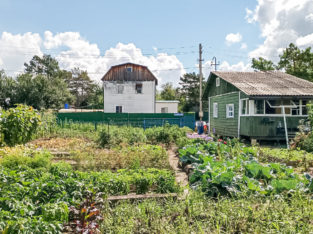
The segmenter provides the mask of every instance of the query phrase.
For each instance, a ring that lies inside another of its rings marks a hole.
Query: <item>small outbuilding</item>
[[[178,111],[178,107],[179,101],[175,100],[157,100],[156,103],[156,113],[177,113]]]
[[[268,140],[278,140],[287,139],[294,136],[298,129],[299,120],[307,118],[307,111],[306,104],[313,99],[313,83],[282,72],[275,71],[261,72],[220,72],[215,71],[210,73],[205,89],[203,98],[208,99],[208,109],[209,131],[217,135],[235,137],[246,137],[251,139]]]

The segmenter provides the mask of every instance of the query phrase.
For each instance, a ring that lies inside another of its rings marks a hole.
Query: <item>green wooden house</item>
[[[203,100],[208,99],[208,119],[210,132],[220,136],[239,137],[244,137],[258,140],[282,140],[294,136],[297,130],[299,124],[299,120],[307,118],[307,112],[306,105],[308,101],[313,100],[313,83],[282,72],[270,71],[272,72],[211,72],[208,79],[204,93]]]

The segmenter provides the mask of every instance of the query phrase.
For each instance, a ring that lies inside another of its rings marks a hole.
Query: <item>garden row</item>
[[[292,168],[279,163],[269,163],[267,164],[259,162],[257,158],[259,152],[257,148],[247,147],[236,141],[227,140],[229,141],[222,141],[202,143],[198,143],[187,146],[179,150],[180,160],[183,165],[191,164],[194,169],[190,178],[190,183],[192,187],[198,187],[209,196],[217,197],[222,195],[239,196],[247,196],[251,194],[267,195],[296,192],[313,193],[313,179],[307,172],[304,175],[296,174]]]
[[[0,200],[0,230],[10,233],[17,232],[28,232],[43,233],[45,230],[54,233],[63,231],[63,225],[70,221],[75,212],[71,214],[71,210],[76,210],[72,207],[78,207],[87,198],[93,199],[97,196],[101,200],[110,195],[123,195],[131,193],[142,194],[149,192],[166,193],[173,192],[177,192],[178,188],[173,175],[171,171],[154,169],[120,170],[115,173],[110,171],[92,172],[93,171],[85,172],[73,170],[68,164],[62,163],[51,164],[51,156],[48,152],[36,151],[28,151],[23,155],[6,154],[2,151],[0,166],[0,180],[4,183],[0,183],[0,189],[1,193]],[[100,200],[94,200],[95,204]]]

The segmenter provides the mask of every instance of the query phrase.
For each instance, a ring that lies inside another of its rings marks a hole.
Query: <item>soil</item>
[[[179,158],[176,154],[175,152],[177,152],[177,148],[176,147],[172,147],[172,148],[168,150],[169,163],[173,170],[174,170],[175,174],[176,182],[182,186],[184,187],[188,185],[188,176],[179,166]]]

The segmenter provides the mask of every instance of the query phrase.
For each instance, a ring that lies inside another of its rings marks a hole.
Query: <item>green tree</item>
[[[276,68],[276,67],[272,61],[264,59],[265,58],[260,57],[257,59],[253,58],[252,61],[252,68],[253,68],[260,71],[266,71],[275,70]]]
[[[195,73],[187,73],[180,77],[180,81],[179,83],[181,87],[179,88],[179,92],[180,110],[186,112],[193,111],[198,112],[199,110],[199,85],[200,81],[199,77],[200,76]],[[203,91],[205,86],[204,78],[202,82],[203,86]]]
[[[58,109],[63,107],[64,103],[68,103],[72,100],[72,96],[67,88],[67,85],[63,79],[58,77],[51,79],[44,75],[38,75],[34,76],[26,73],[21,75],[17,77],[17,103],[21,103],[26,104],[32,106],[37,109],[50,109],[48,108]]]
[[[94,109],[103,109],[104,98],[103,95],[103,87],[99,85],[94,85],[94,87],[90,93],[89,94],[87,100],[88,106]]]
[[[0,70],[0,107],[8,108],[9,107],[13,106],[13,105],[16,101],[16,92],[17,84],[15,80],[11,77],[7,76],[3,70]]]
[[[35,54],[29,63],[24,63],[25,71],[26,73],[30,73],[36,75],[41,74],[46,75],[49,77],[59,77],[61,72],[62,72],[60,68],[57,60],[49,55],[43,55],[43,57],[40,57],[36,55]]]
[[[301,50],[296,46],[292,43],[284,50],[282,55],[280,55],[280,60],[278,64],[279,69],[283,69],[289,74],[297,76],[297,77],[312,81],[313,81],[313,54],[311,51],[311,47],[309,47],[303,50]]]
[[[159,94],[157,98],[159,100],[177,100],[178,98],[178,89],[174,88],[172,83],[168,82],[168,83],[163,84],[161,88],[162,88],[160,93]]]
[[[78,107],[87,106],[89,105],[88,100],[89,99],[90,101],[91,96],[95,94],[96,92],[100,92],[96,89],[98,88],[90,78],[88,75],[87,71],[83,71],[78,68],[74,68],[71,72],[71,76],[68,76],[66,81],[69,89],[71,93],[75,96],[75,106]]]

